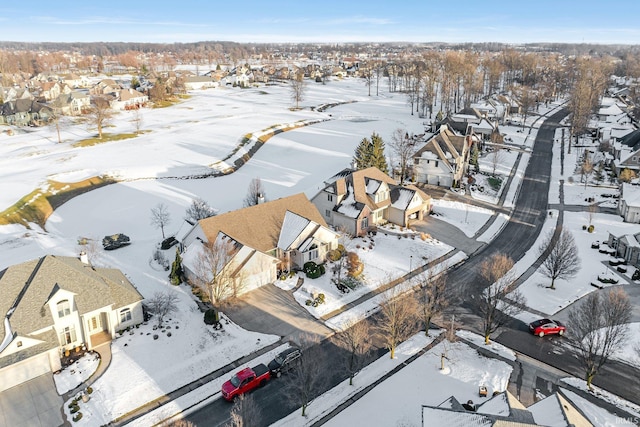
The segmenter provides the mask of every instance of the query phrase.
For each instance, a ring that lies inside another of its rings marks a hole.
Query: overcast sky
[[[375,42],[398,41],[421,42],[503,42],[508,43],[547,42],[640,44],[640,0],[532,0],[528,1],[462,0],[362,1],[358,0],[280,1],[157,0],[69,1],[16,1],[2,0],[0,4],[0,41],[25,41],[90,42],[97,41],[160,42],[164,43],[220,40],[243,42]]]

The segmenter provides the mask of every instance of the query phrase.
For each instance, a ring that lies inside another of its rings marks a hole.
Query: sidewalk
[[[188,393],[208,382],[224,375],[249,362],[256,357],[261,355],[283,344],[282,339],[272,344],[250,354],[242,357],[229,364],[222,367],[166,394],[135,409],[111,422],[108,426],[120,427],[144,415],[148,412],[164,405],[179,397]]]

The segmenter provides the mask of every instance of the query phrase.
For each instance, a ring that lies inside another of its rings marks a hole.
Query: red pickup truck
[[[258,387],[264,386],[271,377],[269,368],[265,364],[260,364],[252,368],[246,368],[238,372],[222,385],[221,392],[225,400],[232,401],[237,397]]]

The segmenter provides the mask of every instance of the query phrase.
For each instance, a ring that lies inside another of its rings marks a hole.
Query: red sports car
[[[529,330],[535,335],[542,337],[546,335],[553,334],[563,335],[567,328],[560,322],[556,320],[545,319],[541,319],[530,323],[529,326]]]

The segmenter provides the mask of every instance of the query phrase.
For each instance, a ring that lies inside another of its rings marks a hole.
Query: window
[[[368,217],[364,217],[361,223],[361,229],[364,230],[368,228]]]
[[[332,194],[328,194],[328,198],[326,199],[330,202],[333,202],[333,196]]]
[[[69,327],[65,327],[60,334],[60,342],[64,345],[70,344],[76,341],[76,334],[74,325]]]
[[[63,300],[59,302],[58,302],[57,306],[58,316],[60,318],[64,317],[70,314],[70,304],[68,300]]]
[[[120,311],[120,323],[123,323],[131,321],[132,317],[130,308],[126,308]]]
[[[325,210],[325,215],[326,217],[330,217],[331,215],[331,210]]]
[[[438,166],[438,162],[436,159],[435,164],[436,169]]]
[[[310,261],[318,258],[318,249],[313,249],[308,252],[309,260]]]

